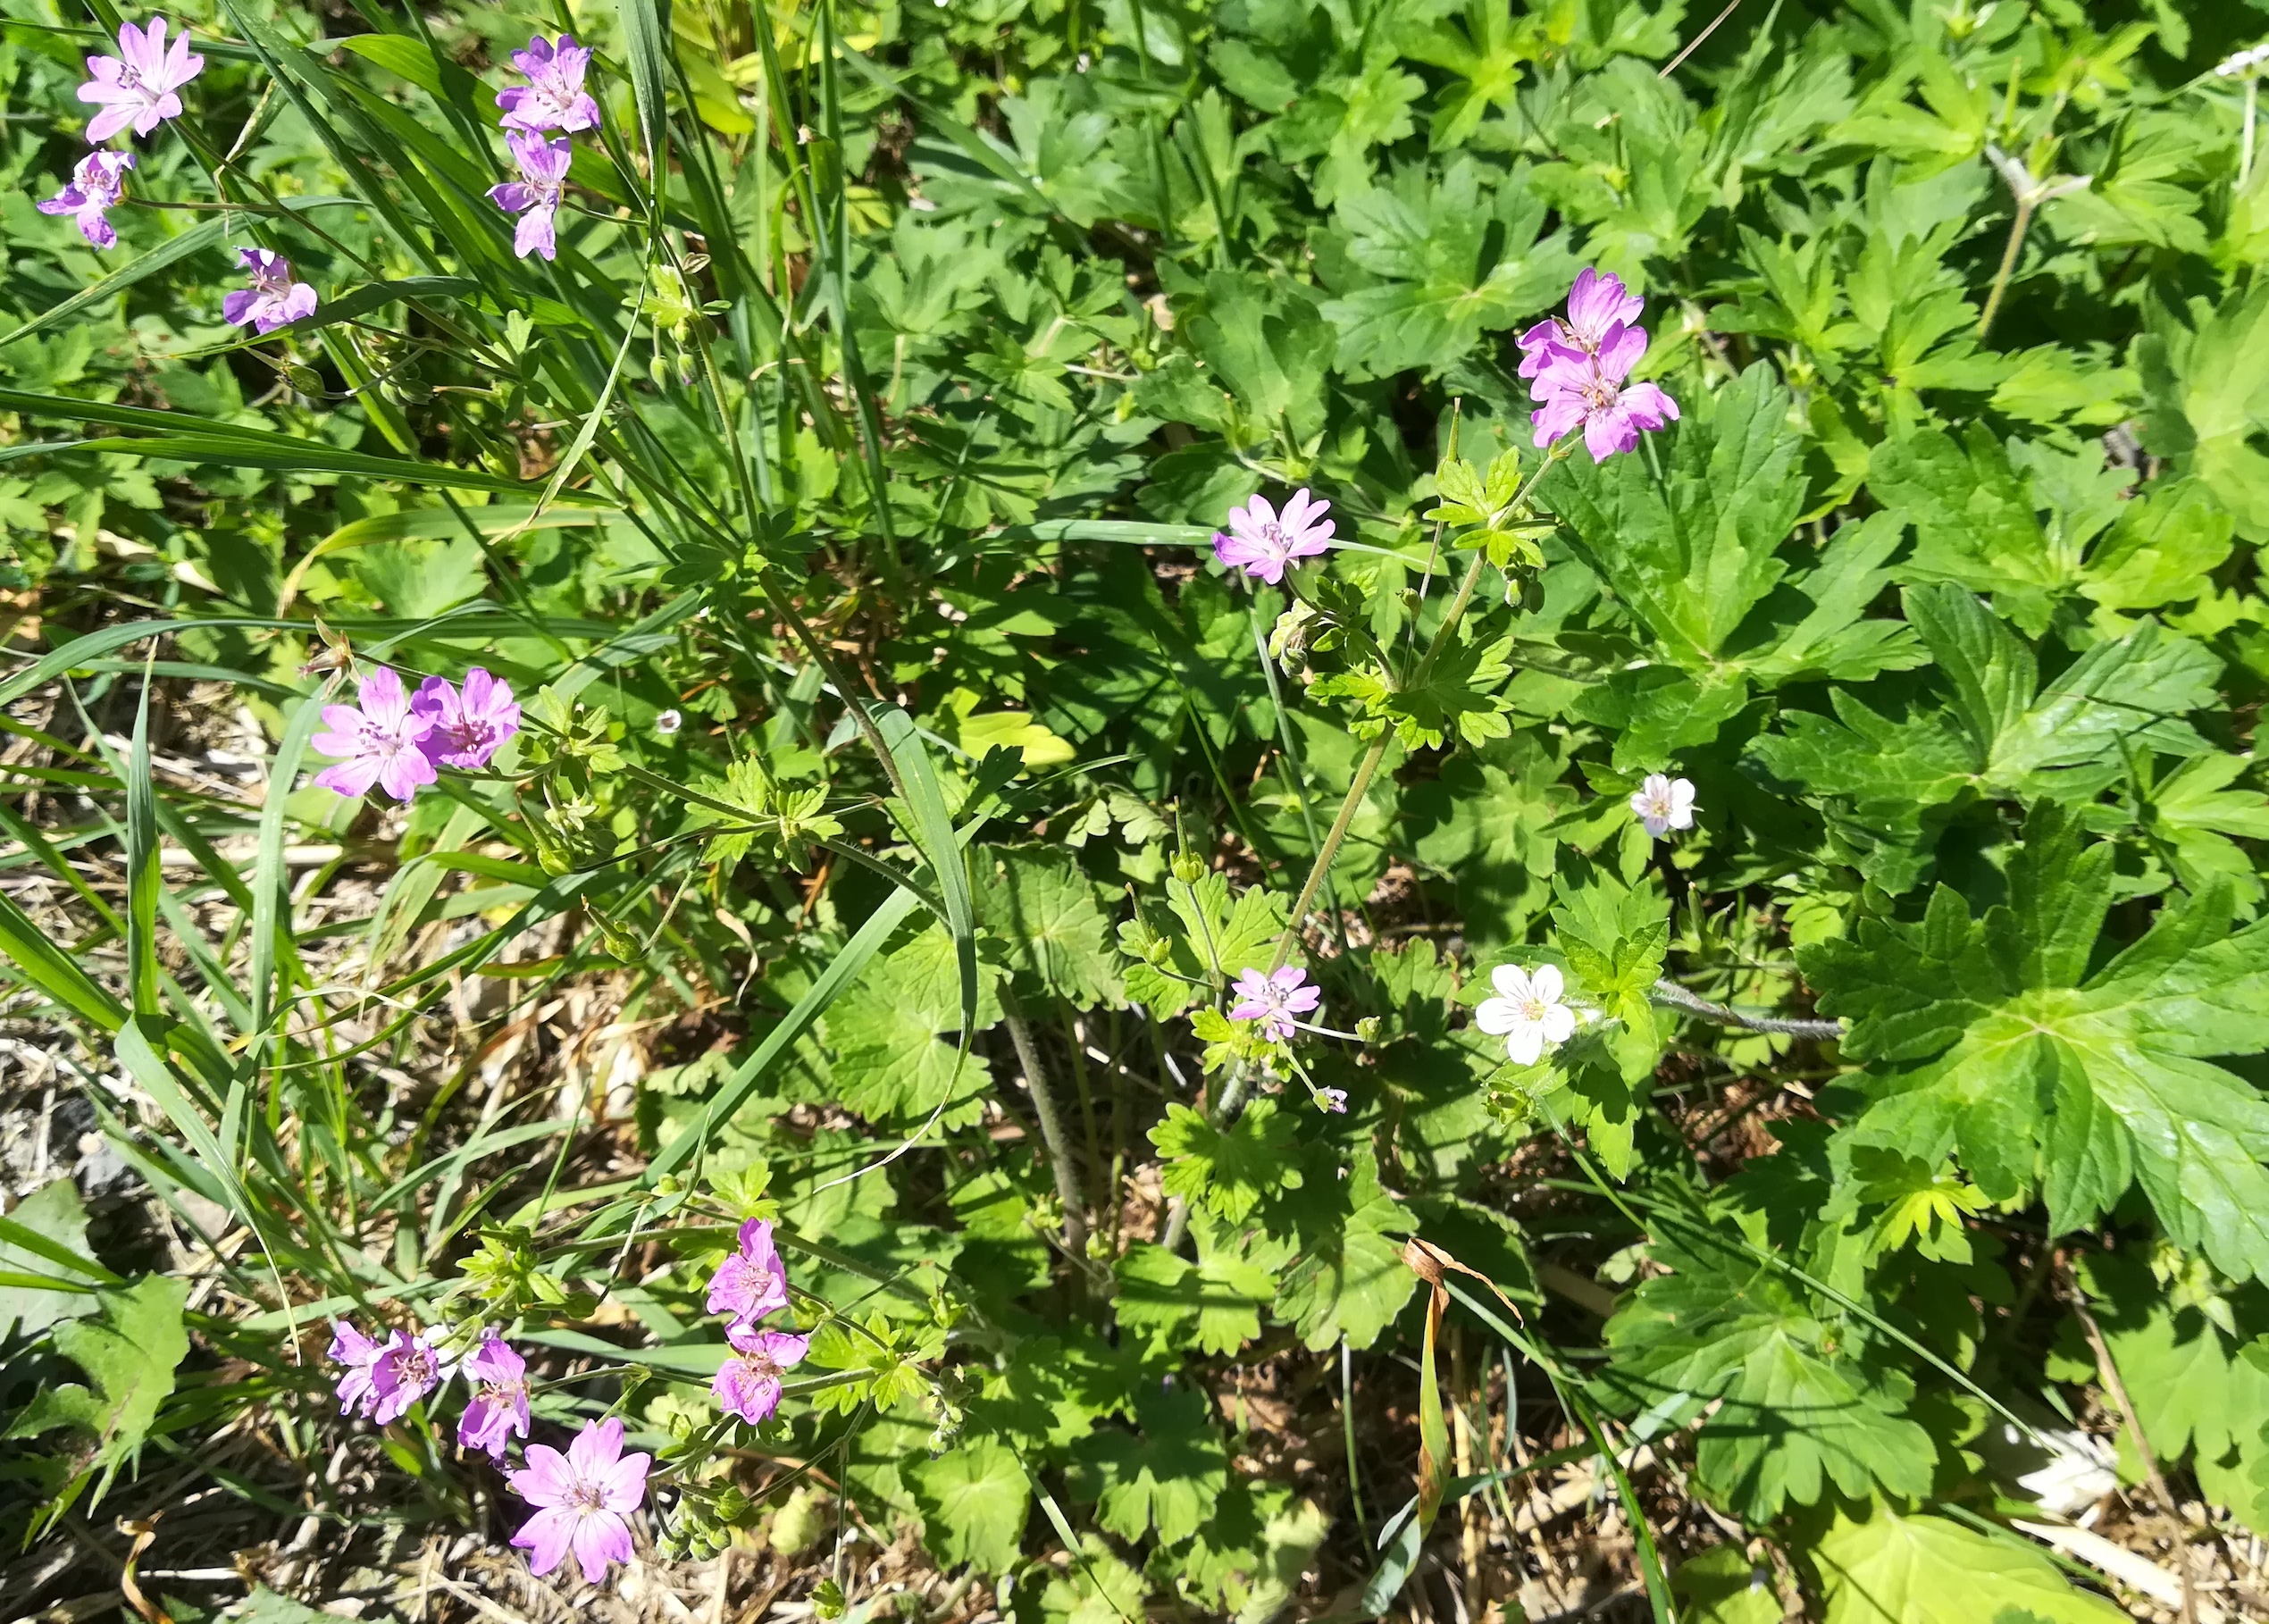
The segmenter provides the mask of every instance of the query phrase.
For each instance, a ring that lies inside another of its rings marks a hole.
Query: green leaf
[[[1161,1544],[1177,1544],[1206,1526],[1228,1480],[1227,1455],[1211,1423],[1208,1399],[1185,1386],[1148,1394],[1137,1404],[1137,1433],[1101,1428],[1075,1452],[1083,1494],[1098,1502],[1098,1520],[1104,1528],[1131,1542],[1154,1529]]]
[[[920,1121],[946,1102],[946,1126],[967,1126],[992,1083],[990,1064],[981,1053],[962,1053],[959,1043],[959,957],[944,927],[930,920],[872,963],[826,1013],[825,1027],[834,1095],[845,1108],[876,1124]],[[980,962],[977,1029],[984,1030],[1001,1019],[998,967]]]
[[[68,1490],[50,1506],[51,1516],[60,1516],[94,1478],[97,1501],[120,1469],[140,1451],[164,1398],[174,1390],[174,1372],[188,1351],[182,1318],[188,1289],[186,1281],[153,1275],[122,1289],[101,1290],[96,1298],[103,1311],[102,1320],[71,1320],[56,1325],[52,1333],[55,1347],[85,1372],[93,1385],[65,1384],[40,1387],[3,1436],[11,1438],[36,1438],[61,1427],[88,1436]]]
[[[977,888],[978,912],[982,924],[1006,945],[1010,967],[1021,975],[1037,982],[1042,992],[1079,1010],[1125,1001],[1111,925],[1099,899],[1099,889],[1082,869],[1075,854],[1060,848],[1030,845],[994,848],[978,860],[990,863],[992,883]]]
[[[1716,1546],[1679,1564],[1670,1574],[1670,1585],[1681,1607],[1680,1618],[1689,1624],[1779,1624],[1785,1613],[1770,1562],[1753,1562],[1740,1544],[1730,1543]]]
[[[2203,297],[2191,301],[2189,327],[2164,319],[2136,341],[2135,356],[2145,386],[2144,433],[2148,448],[2203,481],[2235,521],[2239,533],[2251,542],[2269,541],[2269,456],[2256,447],[2261,423],[2269,420],[2269,286],[2260,286],[2215,309]]]
[[[1863,1500],[1880,1488],[1916,1497],[1929,1490],[1937,1453],[1928,1432],[1904,1413],[1913,1384],[1900,1373],[1852,1357],[1849,1333],[1817,1318],[1779,1272],[1720,1237],[1712,1243],[1689,1245],[1658,1238],[1652,1248],[1655,1260],[1670,1269],[1628,1293],[1606,1329],[1617,1358],[1606,1378],[1644,1405],[1716,1399],[1720,1404],[1698,1429],[1696,1474],[1705,1491],[1748,1521],[1765,1522],[1791,1504],[1815,1504],[1831,1491]]]
[[[1414,1227],[1409,1210],[1381,1187],[1376,1157],[1368,1146],[1358,1146],[1344,1177],[1314,1181],[1285,1205],[1300,1238],[1301,1257],[1286,1270],[1276,1312],[1292,1321],[1305,1347],[1320,1351],[1344,1337],[1355,1349],[1369,1348],[1394,1321],[1418,1286],[1417,1277],[1402,1260],[1402,1241]]]
[[[1162,1185],[1168,1194],[1181,1196],[1232,1223],[1242,1222],[1263,1198],[1280,1190],[1298,1188],[1305,1177],[1293,1151],[1294,1122],[1280,1114],[1277,1101],[1264,1097],[1254,1101],[1227,1129],[1215,1127],[1203,1114],[1178,1103],[1169,1103],[1165,1118],[1148,1135],[1166,1162]]]
[[[2035,514],[2033,498],[2015,473],[2000,441],[1982,425],[1972,423],[1959,444],[1945,431],[1930,428],[1882,441],[1871,456],[1868,484],[1893,512],[1913,526],[1918,544],[1899,573],[1911,581],[1949,583],[1994,596],[1996,608],[2036,637],[2045,630],[2055,597],[2078,582],[2078,557],[2055,555]]]
[[[1017,1564],[1031,1506],[1031,1485],[1015,1452],[996,1438],[964,1436],[948,1452],[916,1464],[908,1475],[923,1517],[923,1542],[940,1562],[950,1567],[973,1565],[986,1573],[1005,1573]]]
[[[1318,699],[1344,698],[1356,702],[1358,715],[1351,728],[1357,737],[1370,741],[1390,726],[1397,741],[1408,749],[1439,749],[1454,734],[1462,743],[1478,744],[1509,734],[1511,701],[1497,691],[1511,674],[1511,637],[1485,642],[1477,636],[1473,640],[1455,640],[1439,655],[1423,676],[1398,688],[1375,666],[1323,676],[1311,684],[1310,692]]]
[[[1850,1018],[1846,1056],[1873,1062],[1863,1080],[1871,1102],[1852,1130],[1858,1143],[1880,1144],[1930,1164],[1956,1151],[1985,1194],[1998,1202],[2037,1193],[2046,1201],[2052,1235],[2092,1225],[2132,1184],[2140,1185],[2169,1236],[2240,1279],[2269,1273],[2269,1107],[2255,1087],[2206,1059],[2269,1050],[2269,925],[2230,934],[2231,897],[2224,888],[2167,904],[2144,936],[2089,975],[2097,933],[2110,902],[2111,847],[2080,848],[2069,819],[2036,810],[2009,877],[2009,899],[1974,918],[1958,894],[1941,885],[1919,924],[1862,919],[1851,940],[1820,942],[1797,955],[1826,1011]]]
[[[2132,612],[2189,600],[2212,586],[2208,578],[2232,549],[2235,522],[2201,480],[2181,478],[2152,481],[2124,504],[2109,533],[2089,557],[2089,575],[2080,590],[2104,609]]]
[[[1644,455],[1615,456],[1595,466],[1582,456],[1562,464],[1542,481],[1541,493],[1577,533],[1584,559],[1659,644],[1649,652],[1692,674],[1715,675],[1736,631],[1782,578],[1788,567],[1776,555],[1804,508],[1803,434],[1790,422],[1791,398],[1769,367],[1758,364],[1711,398],[1693,403],[1670,439],[1660,483]]]
[[[2014,1536],[1993,1538],[1941,1517],[1902,1515],[1880,1503],[1860,1522],[1840,1515],[1810,1552],[1824,1582],[1825,1624],[2121,1624],[2128,1615],[2107,1602],[2069,1586],[2047,1557]]]
[[[1322,314],[1339,331],[1337,368],[1352,380],[1383,378],[1414,367],[1437,373],[1471,351],[1484,331],[1501,331],[1543,310],[1562,294],[1576,268],[1560,232],[1541,236],[1549,212],[1546,201],[1528,184],[1526,165],[1519,166],[1483,198],[1483,167],[1463,156],[1437,179],[1420,167],[1401,169],[1388,184],[1352,192],[1339,204],[1338,215],[1347,260],[1377,280],[1324,304]]]
[[[31,1238],[43,1240],[76,1259],[88,1255],[87,1218],[74,1181],[61,1177],[19,1201],[6,1215],[7,1221]],[[83,1291],[52,1290],[28,1284],[0,1284],[0,1344],[14,1333],[31,1336],[63,1320],[91,1314],[99,1306],[97,1295]],[[87,1286],[94,1280],[78,1278],[78,1271],[58,1263],[52,1249],[27,1246],[5,1232],[0,1232],[0,1275],[42,1277]]]
[[[1315,1500],[1296,1497],[1288,1486],[1259,1479],[1239,1478],[1219,1497],[1213,1514],[1185,1552],[1159,1554],[1152,1570],[1167,1570],[1183,1592],[1208,1610],[1228,1615],[1237,1624],[1268,1624],[1289,1603],[1333,1523]]]
[[[1159,1352],[1174,1352],[1193,1345],[1209,1354],[1233,1355],[1260,1335],[1260,1310],[1277,1297],[1278,1260],[1261,1260],[1277,1250],[1265,1244],[1251,1251],[1231,1244],[1232,1237],[1201,1215],[1192,1223],[1199,1256],[1194,1263],[1155,1244],[1141,1243],[1130,1248],[1114,1266],[1119,1287],[1115,1301],[1118,1324],[1143,1335]]]

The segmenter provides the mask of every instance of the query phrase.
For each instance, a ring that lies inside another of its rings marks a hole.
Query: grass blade
[[[159,892],[162,886],[154,777],[148,747],[149,699],[153,684],[146,673],[136,716],[135,728],[125,776],[128,874],[127,943],[130,961],[130,1002],[136,1017],[157,1017],[162,1015],[155,933]]]

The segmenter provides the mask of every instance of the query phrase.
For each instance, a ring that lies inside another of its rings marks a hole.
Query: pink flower
[[[1251,967],[1242,972],[1232,986],[1241,1000],[1227,1011],[1231,1020],[1258,1020],[1265,1035],[1276,1041],[1288,1041],[1295,1029],[1294,1016],[1313,1011],[1320,1001],[1320,989],[1305,984],[1305,972],[1297,966],[1285,966],[1268,975]]]
[[[410,701],[413,712],[432,718],[433,728],[420,742],[420,749],[435,765],[473,769],[485,766],[498,748],[519,730],[521,709],[509,685],[477,666],[468,672],[462,691],[441,677],[427,677]]]
[[[436,782],[436,768],[420,746],[436,723],[433,717],[414,711],[398,677],[389,667],[379,666],[359,682],[359,708],[337,704],[324,707],[322,718],[329,731],[314,735],[313,747],[322,754],[347,758],[314,775],[314,783],[347,796],[365,794],[375,783],[403,802],[410,800],[418,787]]]
[[[530,1444],[527,1468],[510,1474],[508,1486],[538,1510],[509,1543],[532,1553],[531,1570],[539,1577],[551,1572],[572,1549],[586,1581],[595,1586],[605,1578],[609,1562],[631,1561],[633,1548],[627,1517],[642,1504],[651,1456],[644,1452],[622,1456],[623,1423],[613,1417],[602,1422],[587,1423],[565,1456],[548,1445]]]
[[[1558,356],[1536,377],[1531,392],[1541,406],[1532,417],[1536,446],[1547,447],[1580,425],[1595,463],[1636,448],[1640,431],[1653,431],[1680,416],[1675,401],[1653,383],[1628,384],[1623,381],[1646,347],[1642,331],[1619,324],[1610,329],[1595,356]]]
[[[368,1413],[376,1402],[371,1368],[383,1350],[383,1346],[348,1321],[334,1320],[334,1337],[327,1356],[347,1368],[335,1386],[342,1416],[353,1412]]]
[[[118,36],[120,56],[90,56],[86,64],[90,80],[77,88],[78,100],[105,107],[89,122],[84,134],[90,144],[100,145],[130,125],[138,135],[149,135],[161,121],[180,116],[184,109],[176,91],[203,71],[204,58],[189,52],[189,37],[186,31],[166,48],[167,21],[161,15],[138,33],[132,24],[121,24]]]
[[[577,46],[572,36],[563,34],[556,43],[539,35],[532,38],[526,48],[510,56],[512,68],[532,81],[527,86],[508,88],[497,95],[504,128],[532,132],[556,129],[570,131],[596,128],[599,122],[599,105],[582,88],[592,50]]]
[[[1599,353],[1612,328],[1634,324],[1644,301],[1626,289],[1618,277],[1587,267],[1577,278],[1569,297],[1567,317],[1550,316],[1521,335],[1518,342],[1524,354],[1518,375],[1533,379],[1558,357],[1578,358]]]
[[[749,1328],[737,1325],[728,1329],[728,1338],[736,1352],[720,1369],[713,1382],[712,1393],[722,1411],[754,1425],[774,1415],[783,1397],[782,1371],[801,1362],[810,1340],[806,1335]]]
[[[531,1417],[524,1359],[492,1333],[465,1360],[461,1369],[476,1386],[459,1423],[457,1440],[460,1447],[484,1450],[494,1460],[502,1461],[509,1436],[527,1436]]]
[[[398,1329],[369,1366],[370,1385],[376,1400],[368,1413],[380,1427],[390,1424],[450,1375],[450,1366],[423,1335]]]
[[[108,249],[116,244],[116,233],[105,217],[109,209],[116,205],[122,195],[125,172],[136,166],[137,157],[131,151],[100,150],[88,154],[75,167],[71,180],[55,197],[38,203],[39,212],[49,214],[72,213],[85,240],[95,248]]]
[[[1230,533],[1214,535],[1215,554],[1221,563],[1271,585],[1278,583],[1289,562],[1325,552],[1335,524],[1322,516],[1330,509],[1328,501],[1314,499],[1303,487],[1286,500],[1281,517],[1266,499],[1257,495],[1244,507],[1232,507],[1227,517]]]
[[[279,254],[264,248],[250,247],[239,250],[239,265],[249,273],[251,287],[227,294],[222,306],[223,319],[232,324],[252,323],[261,335],[315,313],[319,297],[310,284],[294,281],[290,263]]]
[[[515,233],[515,254],[522,259],[535,252],[548,261],[557,258],[556,217],[573,157],[572,143],[565,137],[548,141],[540,134],[513,130],[507,137],[507,145],[519,170],[521,180],[494,186],[488,194],[501,211],[521,216]]]
[[[734,1329],[752,1328],[757,1320],[787,1305],[789,1299],[786,1271],[773,1240],[773,1225],[767,1219],[749,1218],[740,1228],[737,1251],[720,1265],[710,1282],[707,1303],[707,1312],[729,1314]]]
[[[1314,1097],[1316,1104],[1327,1112],[1343,1114],[1346,1111],[1348,1096],[1344,1089],[1334,1087],[1327,1087],[1316,1091]]]

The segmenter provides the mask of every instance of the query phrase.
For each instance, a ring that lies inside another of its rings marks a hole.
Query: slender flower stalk
[[[1349,789],[1297,896],[1268,970],[1270,975],[1285,967],[1298,940],[1298,933],[1364,799],[1393,734],[1384,729],[1361,758]],[[1421,685],[1450,643],[1478,584],[1487,561],[1486,549],[1477,549],[1444,616],[1405,686]],[[1211,1115],[1218,1126],[1235,1120],[1250,1092],[1250,1082],[1244,1070],[1232,1073]],[[1570,454],[1575,441],[1564,439],[1556,444],[1508,506],[1519,509],[1549,468]],[[1187,1230],[1187,1206],[1178,1200],[1171,1209],[1162,1243],[1174,1251]]]
[[[2051,180],[2035,178],[2027,164],[1989,142],[1984,154],[2011,190],[2015,209],[2007,242],[1977,330],[1977,336],[1981,341],[1989,331],[2014,270],[2034,212],[2043,204],[2087,188],[2093,183],[2091,175],[2063,176]]]

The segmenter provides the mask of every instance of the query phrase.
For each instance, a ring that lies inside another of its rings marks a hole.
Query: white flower
[[[2218,77],[2231,78],[2251,74],[2269,63],[2269,42],[2236,53],[2218,64],[2215,71]]]
[[[1536,1064],[1545,1048],[1567,1041],[1578,1025],[1574,1009],[1562,1002],[1563,977],[1558,967],[1545,964],[1530,972],[1513,966],[1501,966],[1491,974],[1497,996],[1484,1000],[1477,1009],[1476,1021],[1484,1033],[1506,1038],[1508,1059],[1520,1065]]]
[[[660,712],[654,720],[654,731],[657,736],[667,738],[678,732],[682,725],[682,713],[674,708]]]
[[[1629,805],[1633,814],[1641,819],[1649,835],[1659,840],[1670,831],[1693,827],[1695,788],[1688,780],[1655,774],[1646,776],[1640,789],[1630,796]]]

